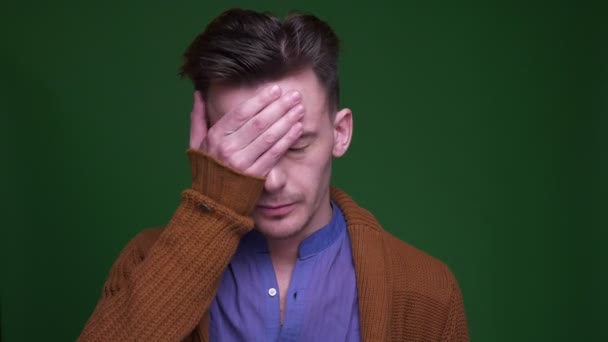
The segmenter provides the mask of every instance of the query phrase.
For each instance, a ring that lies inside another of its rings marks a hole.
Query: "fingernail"
[[[302,118],[304,115],[304,106],[300,105],[298,105],[296,109],[297,116],[298,118]]]
[[[297,91],[296,91],[291,94],[291,99],[294,103],[298,102],[301,98],[301,94]]]
[[[280,89],[278,85],[273,85],[272,87],[271,85],[270,92],[271,96],[275,96],[275,97],[279,95],[280,91]]]

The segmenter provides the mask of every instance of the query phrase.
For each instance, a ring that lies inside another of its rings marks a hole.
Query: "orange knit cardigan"
[[[251,216],[256,200],[263,188],[263,179],[246,176],[199,151],[188,150],[194,187],[183,192],[181,203],[167,226],[143,231],[130,241],[113,265],[96,308],[83,329],[78,341],[208,341],[208,314],[222,275],[236,249],[241,237],[255,226]],[[337,189],[331,188],[331,196],[344,213],[351,242],[357,282],[362,341],[469,341],[461,293],[453,275],[444,264],[386,232],[369,212],[357,205],[349,196]]]

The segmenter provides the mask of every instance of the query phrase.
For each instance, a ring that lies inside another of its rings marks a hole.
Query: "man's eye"
[[[309,146],[302,146],[300,147],[293,147],[289,148],[289,152],[293,152],[298,153],[298,152],[302,152]]]

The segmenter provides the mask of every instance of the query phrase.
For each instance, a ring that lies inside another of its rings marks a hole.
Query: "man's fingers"
[[[302,123],[298,122],[290,128],[288,132],[269,149],[257,159],[253,165],[244,172],[254,175],[265,177],[272,168],[287,151],[300,137],[303,131],[303,127]]]
[[[264,88],[256,93],[253,97],[245,101],[221,117],[207,133],[207,127],[201,124],[204,117],[204,111],[200,97],[195,94],[195,104],[193,108],[191,138],[191,145],[200,146],[212,155],[228,165],[242,171],[251,170],[251,175],[265,176],[272,167],[299,136],[302,124],[297,124],[302,118],[304,114],[304,107],[300,104],[302,95],[298,91],[293,91],[281,97],[281,90],[276,84]],[[199,127],[204,127],[204,135],[199,132]]]
[[[301,106],[302,95],[296,91],[292,91],[285,94],[275,101],[266,106],[259,114],[254,116],[249,120],[236,132],[232,135],[231,139],[238,139],[240,146],[246,146],[249,144],[285,115],[290,112],[291,109],[298,105]]]
[[[249,145],[243,148],[237,153],[233,157],[237,165],[242,166],[246,168],[250,166],[260,157],[288,133],[290,129],[300,120],[301,120],[304,114],[304,109],[303,105],[299,104],[298,105],[289,110],[286,114],[273,124],[267,129],[256,137]]]
[[[204,100],[202,98],[202,94],[198,91],[194,91],[193,106],[191,114],[190,135],[190,148],[199,149],[207,133],[207,124],[205,110]]]
[[[238,105],[235,109],[230,112],[225,114],[214,126],[218,130],[229,134],[236,131],[249,120],[278,98],[281,94],[281,90],[279,86],[275,85],[272,85],[264,88],[251,98]]]

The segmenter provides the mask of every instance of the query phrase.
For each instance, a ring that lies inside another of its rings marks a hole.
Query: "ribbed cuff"
[[[251,215],[255,207],[256,202],[264,187],[264,178],[260,178],[244,174],[226,165],[209,155],[201,151],[193,149],[188,149],[187,152],[190,162],[192,179],[192,189],[231,209],[237,213],[246,216]]]

